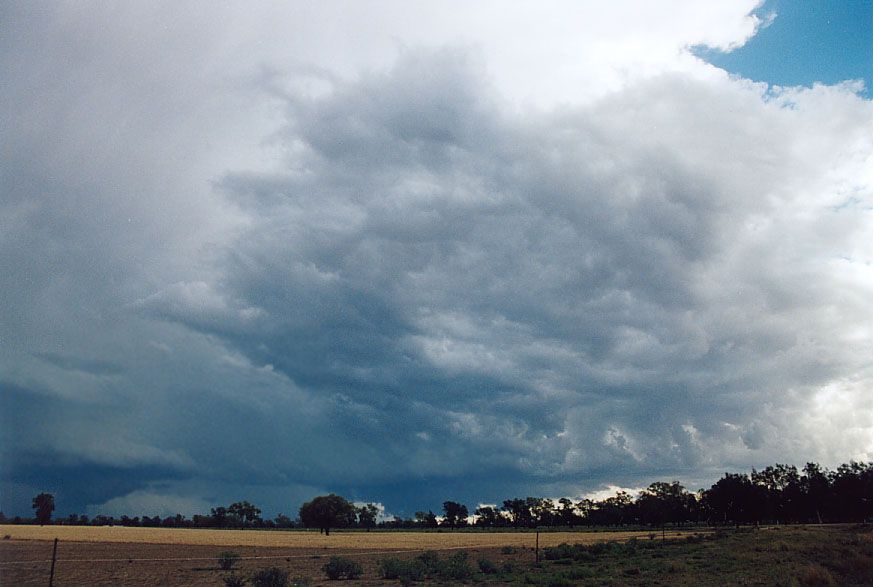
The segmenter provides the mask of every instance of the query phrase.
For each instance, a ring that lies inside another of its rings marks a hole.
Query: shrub
[[[465,551],[459,551],[450,556],[444,563],[440,565],[438,573],[441,579],[461,581],[468,580],[472,576],[473,572],[468,562],[469,554]]]
[[[496,564],[489,560],[483,557],[478,560],[478,566],[480,570],[484,574],[498,574],[499,570]]]
[[[501,549],[501,553],[504,554],[514,554],[515,552],[515,548],[511,546],[503,546]]]
[[[224,577],[224,581],[225,587],[244,587],[245,583],[245,579],[243,577],[236,575],[232,574]]]
[[[593,571],[588,568],[584,567],[574,567],[574,568],[567,570],[564,574],[565,577],[571,580],[589,579],[596,575]]]
[[[826,569],[818,564],[811,564],[802,570],[798,578],[801,585],[813,587],[829,587],[837,584],[830,572]]]
[[[218,565],[221,570],[230,570],[234,568],[240,557],[238,553],[230,551],[224,551],[219,554],[218,559]]]
[[[377,565],[378,571],[381,578],[390,580],[399,579],[406,562],[396,558],[386,558],[380,560]]]
[[[288,583],[288,573],[276,567],[270,567],[254,574],[251,578],[252,585],[255,587],[287,587]]]
[[[344,579],[356,579],[360,577],[363,571],[361,564],[346,557],[334,556],[322,567],[329,579],[333,580]]]
[[[554,547],[548,547],[544,549],[544,558],[547,560],[552,560],[569,559],[573,557],[573,547],[566,543],[562,543]]]
[[[424,563],[420,559],[405,560],[394,558],[389,558],[380,560],[378,567],[381,578],[391,580],[400,580],[402,584],[407,585],[425,579],[427,575],[427,569]]]
[[[425,551],[415,559],[419,561],[423,564],[428,574],[436,573],[441,565],[441,562],[438,554],[434,551]]]

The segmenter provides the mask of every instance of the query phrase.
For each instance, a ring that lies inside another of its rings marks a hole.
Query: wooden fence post
[[[54,539],[51,567],[50,574],[49,587],[53,587],[53,580],[55,568],[57,550],[58,542],[58,538]]]
[[[536,559],[536,563],[540,563],[539,550],[539,531],[537,531],[536,534],[536,553],[535,557]]]

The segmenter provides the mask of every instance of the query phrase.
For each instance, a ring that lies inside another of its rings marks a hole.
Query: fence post
[[[536,552],[535,556],[536,560],[536,564],[540,562],[539,551],[539,531],[537,531],[536,534]]]
[[[51,567],[50,574],[49,587],[53,587],[53,580],[55,568],[57,548],[58,544],[58,538],[54,539]]]

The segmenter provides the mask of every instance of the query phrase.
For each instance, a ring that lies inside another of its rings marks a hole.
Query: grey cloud
[[[641,485],[653,478],[709,479],[727,469],[793,459],[842,460],[873,451],[863,398],[871,383],[868,291],[864,241],[869,232],[871,106],[846,87],[774,91],[737,80],[670,74],[639,81],[592,104],[543,110],[507,107],[472,50],[404,51],[391,69],[364,71],[355,80],[320,73],[317,93],[297,77],[236,75],[271,87],[222,89],[216,103],[199,101],[215,87],[209,76],[134,76],[150,37],[133,34],[128,50],[109,62],[94,62],[87,46],[68,52],[47,70],[1,63],[15,75],[16,93],[6,97],[0,226],[4,483],[30,488],[54,481],[87,505],[156,504],[162,497],[183,507],[245,497],[278,512],[319,490],[346,491],[356,500],[382,500],[391,511],[415,510],[417,498],[499,499],[513,492],[556,494],[606,482]],[[240,157],[216,154],[244,96],[279,105],[285,123],[240,131]],[[266,134],[278,159],[269,171],[252,162],[251,146]],[[75,33],[56,22],[28,42],[59,31],[59,47]],[[83,486],[86,477],[108,480],[99,493]],[[823,396],[854,409],[820,409]],[[93,84],[93,92],[67,92]]]
[[[753,428],[762,401],[808,402],[818,386],[858,364],[838,341],[842,321],[829,318],[830,293],[795,276],[811,269],[789,251],[808,237],[807,226],[759,236],[756,225],[793,206],[809,206],[802,186],[838,160],[817,148],[796,151],[805,138],[841,128],[840,122],[806,121],[755,87],[727,81],[712,86],[677,75],[654,79],[588,108],[520,118],[499,110],[478,81],[481,73],[453,51],[431,55],[411,52],[388,74],[375,74],[313,99],[291,100],[285,138],[296,147],[286,175],[227,177],[223,188],[257,221],[229,255],[223,270],[230,295],[264,308],[273,319],[256,343],[237,341],[242,351],[269,363],[312,389],[343,393],[378,410],[410,401],[433,410],[424,426],[429,435],[461,449],[469,469],[490,465],[495,454],[509,455],[519,473],[579,474],[607,464],[688,469],[708,460],[703,444],[723,436],[724,421]],[[860,114],[867,106],[850,94],[840,97],[848,117]],[[807,347],[805,323],[832,344]],[[842,241],[822,242],[809,258],[836,253]],[[766,449],[745,432],[742,440],[749,449]],[[397,421],[403,440],[414,432]],[[828,209],[822,209],[819,226],[830,221]],[[796,392],[777,400],[786,387]]]

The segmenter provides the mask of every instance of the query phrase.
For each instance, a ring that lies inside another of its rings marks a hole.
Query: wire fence
[[[125,557],[113,558],[59,558],[54,561],[57,563],[122,563],[145,562],[183,562],[212,561],[216,560],[217,556],[208,557],[172,557],[138,558]],[[350,557],[359,556],[370,556],[396,554],[410,554],[431,551],[473,550],[483,547],[469,546],[457,546],[453,547],[415,548],[388,550],[366,551],[357,550],[353,551],[341,551],[324,553],[325,555]],[[239,560],[269,560],[310,559],[315,555],[309,554],[251,556],[241,555],[235,558]],[[52,563],[52,559],[35,559],[23,561],[0,561],[0,566],[11,565],[44,564]]]

